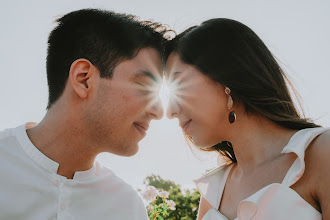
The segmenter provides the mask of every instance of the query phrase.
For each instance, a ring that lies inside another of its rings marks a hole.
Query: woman
[[[189,28],[169,43],[167,51],[168,57],[166,66],[168,78],[173,91],[167,111],[168,118],[177,118],[187,139],[201,150],[217,151],[230,162],[209,172],[195,182],[201,194],[201,199],[198,218],[203,220],[226,219],[330,219],[330,180],[328,155],[330,155],[330,132],[299,115],[291,97],[286,82],[291,85],[275,59],[259,37],[248,27],[236,21],[218,18],[205,21],[199,26]]]

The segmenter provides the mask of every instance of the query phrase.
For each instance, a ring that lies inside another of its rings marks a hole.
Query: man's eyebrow
[[[155,82],[155,83],[159,83],[159,82],[153,74],[148,71],[142,70],[141,70],[135,74],[134,77],[134,78],[143,77],[145,76],[149,78]]]

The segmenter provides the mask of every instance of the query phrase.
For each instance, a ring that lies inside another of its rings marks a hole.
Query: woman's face
[[[171,90],[171,94],[169,103],[166,114],[169,119],[178,118],[180,127],[182,128],[184,133],[191,137],[195,145],[206,148],[214,145],[224,140],[227,131],[230,124],[228,120],[229,111],[227,107],[228,97],[225,93],[225,88],[221,85],[208,77],[192,66],[187,64],[183,63],[177,53],[173,52],[169,56],[166,67],[168,79],[168,83]]]

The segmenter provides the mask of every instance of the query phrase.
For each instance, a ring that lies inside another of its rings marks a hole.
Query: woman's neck
[[[296,131],[284,128],[267,119],[260,117],[253,116],[249,116],[241,120],[239,126],[236,126],[237,131],[234,132],[238,135],[232,137],[229,141],[232,143],[234,151],[237,161],[237,167],[240,172],[244,173],[248,173],[252,172],[255,168],[281,155],[281,152]]]

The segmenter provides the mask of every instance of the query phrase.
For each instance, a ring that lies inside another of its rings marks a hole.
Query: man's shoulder
[[[0,131],[0,151],[16,151],[17,147],[19,146],[19,142],[16,135],[16,132],[18,128],[7,128]]]
[[[14,136],[14,128],[8,128],[0,130],[0,142],[5,140],[6,139],[11,137]]]
[[[122,194],[126,196],[130,196],[134,197],[138,199],[142,199],[141,198],[137,191],[129,184],[124,180],[118,176],[110,169],[101,165],[98,163],[96,163],[96,174],[97,176],[102,178],[105,184],[101,184],[106,188],[107,192],[108,190],[110,191],[115,190],[118,194]]]
[[[140,194],[129,184],[117,175],[111,170],[105,167],[103,167],[97,163],[96,165],[97,167],[96,174],[101,181],[99,182],[98,187],[98,191],[102,191],[102,196],[105,200],[109,199],[109,205],[110,201],[115,201],[116,204],[114,205],[120,209],[123,207],[130,207],[130,212],[133,216],[135,215],[142,219],[148,219],[145,206],[142,198]]]

